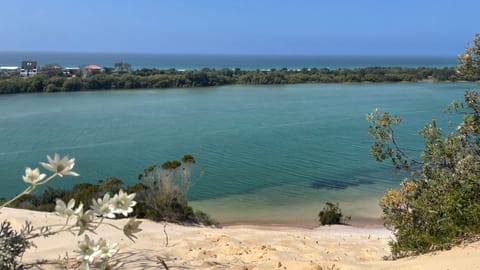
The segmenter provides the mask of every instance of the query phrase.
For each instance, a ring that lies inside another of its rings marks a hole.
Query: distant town
[[[33,60],[26,60],[22,61],[20,66],[0,66],[0,74],[13,76],[24,77],[32,77],[37,75],[38,73],[43,72],[50,74],[63,75],[67,77],[71,77],[86,76],[86,75],[102,71],[102,69],[111,69],[111,71],[126,71],[130,70],[130,64],[121,62],[115,64],[115,68],[103,68],[97,65],[93,64],[86,65],[81,67],[63,67],[57,64],[47,64],[41,68],[38,62]]]

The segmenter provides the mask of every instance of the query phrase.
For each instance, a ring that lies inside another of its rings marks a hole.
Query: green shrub
[[[182,197],[177,194],[158,194],[152,198],[144,193],[139,196],[140,200],[143,204],[143,208],[141,212],[137,213],[137,216],[142,217],[156,221],[162,221],[182,223],[196,223],[195,215],[192,207],[189,206],[187,201]]]
[[[198,223],[206,226],[210,226],[219,227],[220,225],[217,221],[203,211],[197,210],[195,213],[196,223]]]
[[[191,170],[196,161],[193,156],[188,154],[183,156],[181,160],[175,160],[167,161],[160,165],[153,165],[144,169],[144,172],[138,176],[141,184],[136,187],[138,191],[137,201],[142,205],[136,207],[137,211],[137,216],[143,217],[157,221],[162,221],[182,223],[199,223],[212,226],[213,220],[202,212],[197,212],[200,216],[197,217],[192,207],[189,206],[186,196],[191,184]]]
[[[118,193],[121,190],[127,190],[126,185],[120,180],[111,176],[110,178],[99,180],[97,184],[82,183],[74,185],[71,190],[67,191],[63,198],[72,198],[79,202],[83,203],[85,208],[89,208],[92,203],[92,199],[102,197],[107,193],[111,195]],[[61,191],[57,191],[57,193],[61,193]],[[43,198],[46,195],[42,195]]]
[[[480,80],[480,34],[477,33],[472,41],[468,44],[471,46],[466,48],[463,54],[459,54],[458,57],[459,64],[457,68],[457,75],[460,79],[465,80],[476,81]]]
[[[0,269],[24,269],[23,266],[20,262],[22,256],[26,249],[30,247],[30,242],[26,238],[22,232],[18,232],[12,229],[10,221],[3,221],[0,226]]]
[[[92,203],[92,199],[99,197],[100,192],[99,187],[98,185],[87,183],[81,183],[73,186],[69,193],[70,198],[75,199],[76,202],[83,203],[85,208],[88,209]]]
[[[459,113],[464,116],[456,131],[444,136],[442,130],[438,128],[435,120],[428,124],[420,131],[420,135],[424,138],[425,144],[420,160],[411,159],[398,145],[395,136],[395,127],[401,121],[399,116],[392,117],[387,113],[382,113],[377,110],[373,113],[368,115],[366,119],[370,122],[369,133],[376,139],[371,148],[371,152],[378,161],[391,160],[397,170],[403,169],[412,173],[412,177],[405,179],[399,188],[388,190],[380,201],[385,226],[392,230],[397,240],[391,242],[393,256],[397,257],[426,252],[434,250],[447,248],[456,243],[465,239],[470,239],[480,234],[480,95],[474,91],[466,91],[463,103],[453,102],[449,107],[450,111]]]
[[[53,207],[51,211],[53,211],[54,207],[56,203],[56,199],[59,198],[65,201],[67,197],[69,192],[65,189],[61,188],[57,188],[47,187],[41,194],[38,198],[37,200],[39,205],[53,205]]]
[[[330,202],[326,202],[324,207],[322,211],[319,212],[319,220],[322,226],[323,225],[342,224],[346,224],[345,222],[350,219],[350,217],[346,217],[344,218],[340,208],[339,207],[338,203],[334,204]]]
[[[74,185],[70,190],[48,187],[43,192],[35,194],[28,194],[23,196],[12,204],[13,207],[39,211],[54,211],[57,198],[66,201],[73,198],[77,203],[82,203],[85,209],[89,209],[92,203],[92,199],[102,197],[107,193],[111,195],[118,193],[121,190],[125,190],[129,193],[136,193],[136,200],[137,204],[132,215],[141,218],[145,218],[157,221],[164,221],[181,223],[202,224],[209,226],[219,224],[206,214],[200,211],[195,212],[193,208],[189,206],[186,195],[190,186],[190,172],[193,165],[196,161],[192,155],[184,155],[180,161],[175,160],[171,161],[167,161],[160,165],[154,165],[147,168],[138,176],[141,181],[132,186],[127,186],[119,179],[113,177],[97,181],[99,184],[83,183]]]

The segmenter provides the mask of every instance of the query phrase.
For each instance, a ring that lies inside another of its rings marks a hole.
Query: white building
[[[20,76],[25,77],[31,77],[37,75],[38,69],[38,65],[37,61],[22,61],[22,63],[20,71]]]
[[[80,75],[81,73],[81,69],[78,67],[68,67],[64,68],[64,75],[65,75],[69,77],[76,77]]]
[[[13,74],[19,71],[19,68],[15,66],[0,66],[0,73],[11,74]]]

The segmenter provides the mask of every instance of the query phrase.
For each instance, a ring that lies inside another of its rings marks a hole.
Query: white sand
[[[134,244],[120,232],[104,225],[98,231],[98,236],[89,234],[94,239],[102,237],[120,244],[121,251],[112,259],[113,269],[163,269],[158,263],[158,258],[163,258],[171,269],[330,269],[334,264],[336,269],[452,269],[480,269],[480,242],[458,247],[451,250],[393,261],[386,261],[381,258],[389,255],[388,241],[392,238],[390,232],[382,228],[363,228],[347,226],[329,226],[312,229],[239,225],[225,227],[221,229],[198,227],[191,227],[168,224],[167,229],[170,240],[169,246],[165,248],[165,238],[162,224],[144,220],[141,226],[143,231],[138,234],[139,238]],[[44,239],[40,238],[34,240],[38,247],[28,250],[24,257],[24,263],[34,263],[41,259],[53,262],[67,253],[70,258],[75,258],[76,242],[84,238],[65,233]],[[45,213],[14,209],[2,209],[1,218],[9,220],[18,228],[27,218],[37,225],[56,224],[63,222],[62,218],[49,213]],[[32,269],[66,269],[54,264],[38,264]],[[126,220],[116,220],[112,222],[122,227]]]

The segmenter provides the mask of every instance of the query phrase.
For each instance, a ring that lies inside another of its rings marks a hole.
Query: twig
[[[163,231],[165,235],[166,239],[165,237],[165,246],[167,247],[169,243],[169,240],[168,235],[166,231],[166,227],[168,224],[165,220],[163,227]]]
[[[159,256],[157,256],[158,262],[157,264],[161,264],[166,270],[169,270],[169,268],[163,259]]]
[[[423,162],[420,162],[414,159],[412,159],[405,153],[404,153],[398,145],[396,141],[394,133],[394,129],[390,127],[389,126],[389,130],[391,134],[391,136],[390,136],[392,144],[394,145],[397,152],[406,159],[411,161],[412,163],[417,164],[423,164]]]

